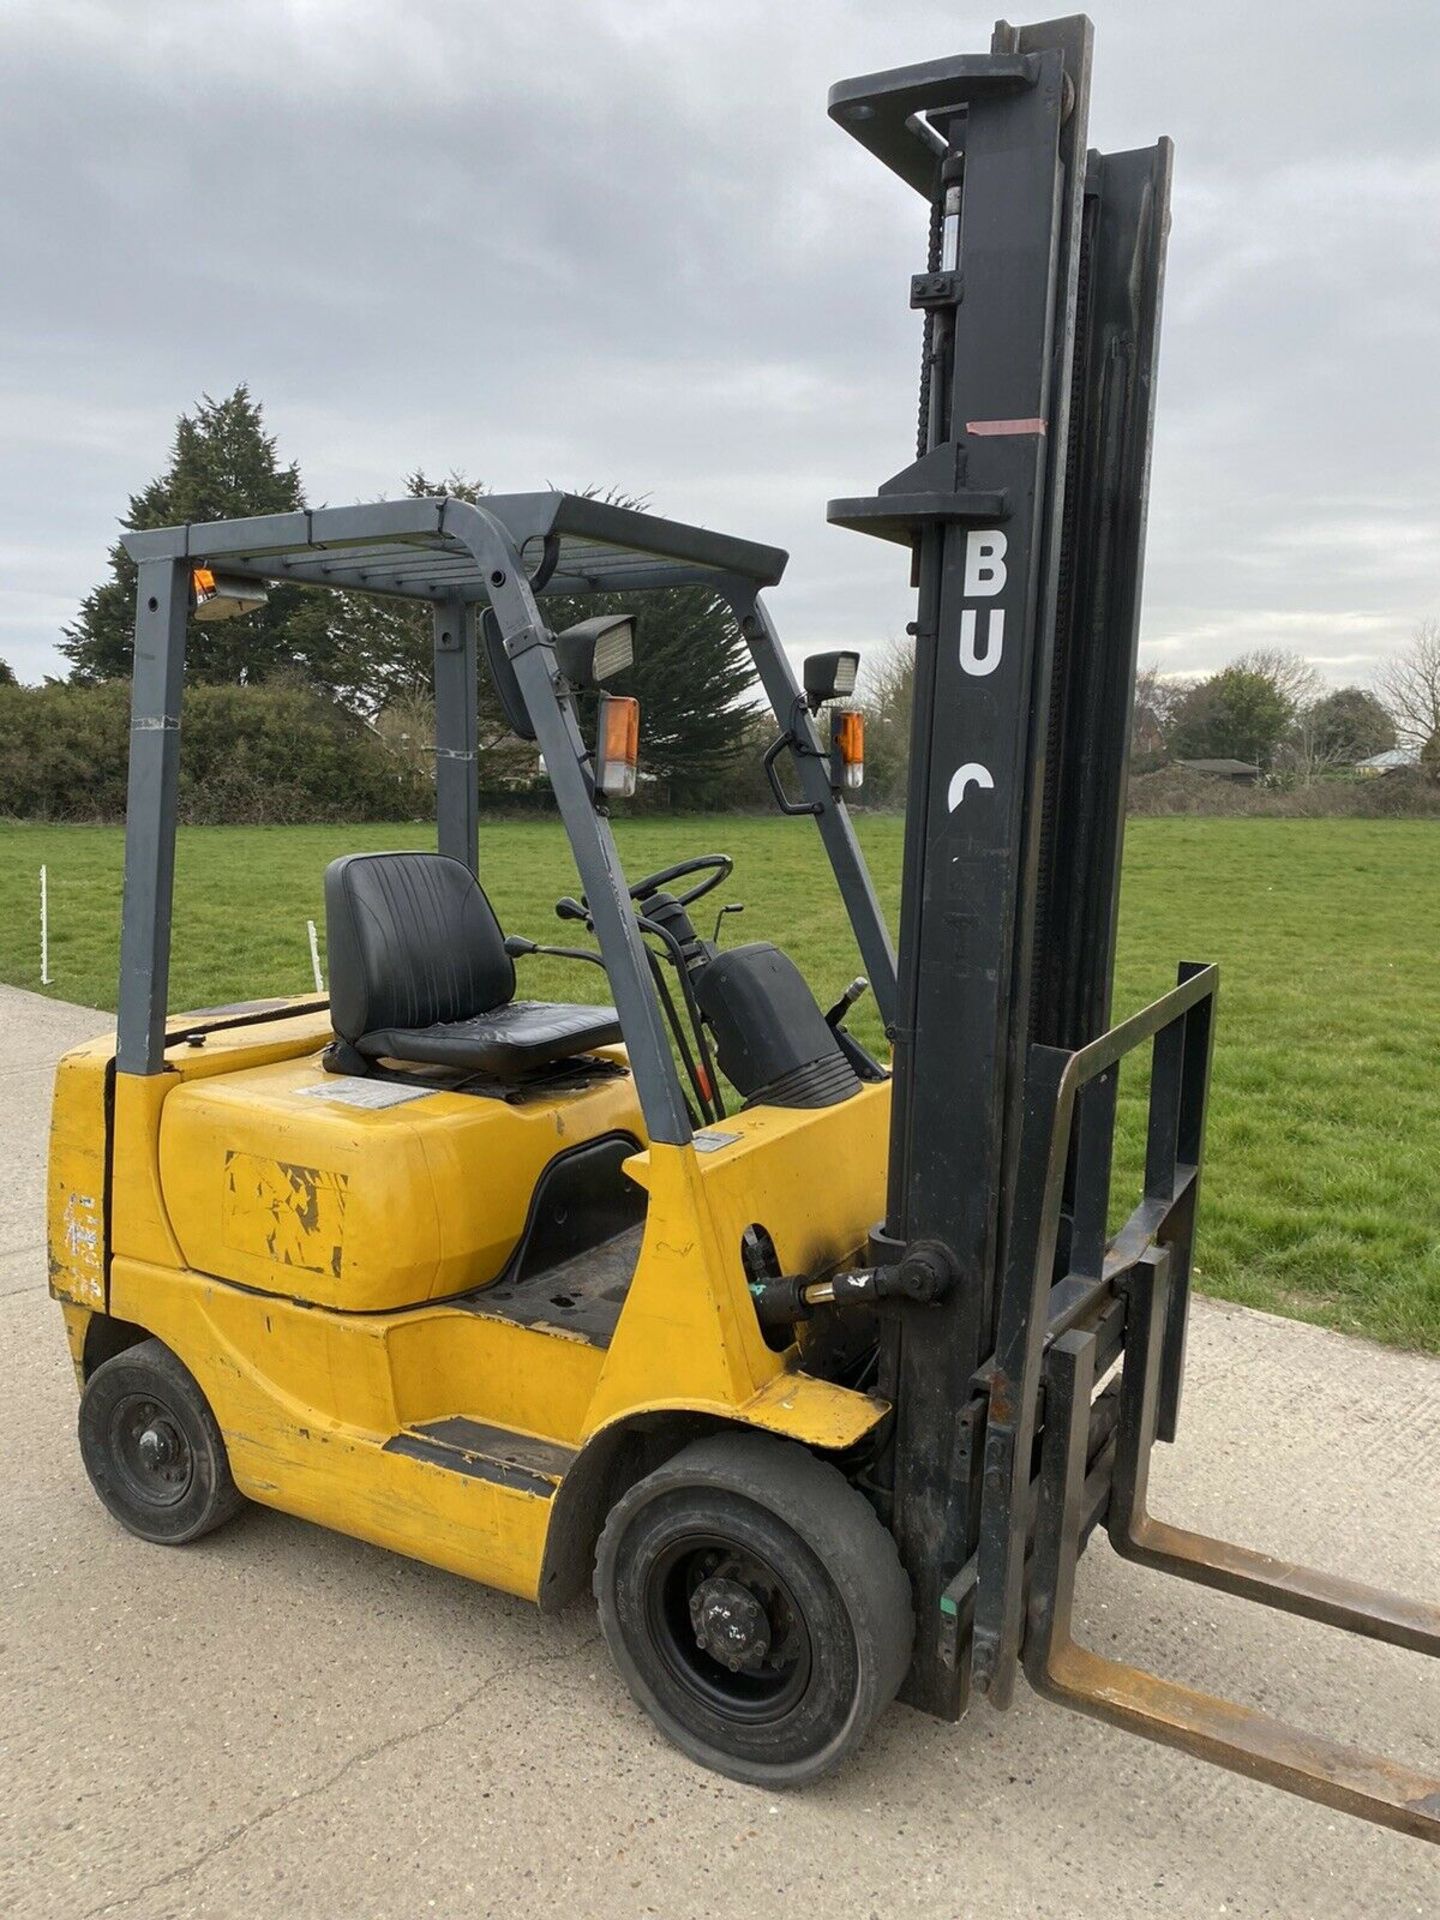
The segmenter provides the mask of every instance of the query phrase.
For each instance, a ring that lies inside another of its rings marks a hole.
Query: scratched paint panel
[[[330,1170],[275,1160],[258,1154],[231,1150],[225,1154],[221,1216],[222,1239],[230,1250],[283,1266],[339,1277],[341,1271],[348,1176]]]
[[[74,1050],[59,1063],[56,1074],[47,1180],[47,1231],[49,1281],[52,1294],[90,1308],[105,1309],[107,1290],[107,1258],[105,1209],[106,1079],[109,1041]]]
[[[104,1307],[105,1289],[101,1212],[97,1197],[71,1191],[64,1201],[50,1259],[52,1291],[87,1305]]]

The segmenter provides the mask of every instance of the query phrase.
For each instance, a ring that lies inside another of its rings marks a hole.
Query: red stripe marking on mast
[[[1047,428],[1044,418],[974,420],[965,422],[966,433],[978,436],[1014,436],[1032,434],[1045,435]]]

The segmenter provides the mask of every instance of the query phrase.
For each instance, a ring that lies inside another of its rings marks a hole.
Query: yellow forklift
[[[557,1608],[592,1585],[609,1648],[638,1702],[700,1763],[764,1787],[805,1784],[839,1763],[893,1698],[954,1721],[980,1692],[1003,1708],[1018,1676],[1077,1709],[1411,1834],[1440,1839],[1440,1783],[1083,1650],[1069,1633],[1076,1563],[1095,1527],[1143,1564],[1434,1656],[1438,1610],[1172,1528],[1146,1510],[1147,1460],[1177,1427],[1216,977],[1205,965],[1116,1027],[1109,1006],[1170,164],[1169,144],[1111,156],[1086,150],[1090,23],[997,28],[991,51],[843,83],[831,115],[926,202],[930,251],[910,290],[925,327],[917,457],[874,495],[831,502],[830,520],[902,546],[917,586],[915,711],[897,960],[845,810],[863,761],[852,652],[812,656],[797,679],[761,597],[786,564],[776,549],[561,492],[391,502],[126,534],[138,577],[118,1027],[60,1064],[50,1159],[50,1273],[78,1375],[83,1462],[106,1508],[142,1539],[180,1546],[258,1501]],[[183,665],[188,621],[245,613],[275,581],[397,597],[433,608],[439,851],[349,855],[324,875],[330,995],[170,1014],[167,1002]],[[631,881],[616,855],[608,805],[634,790],[641,716],[611,685],[643,644],[645,596],[679,586],[707,589],[743,632],[778,729],[764,762],[779,810],[817,824],[865,969],[828,1008],[771,941],[725,946],[700,903],[731,876],[730,858],[708,852]],[[513,728],[543,755],[580,883],[556,912],[596,944],[552,947],[504,930],[478,878],[476,689],[482,658]],[[1109,1232],[1117,1074],[1146,1045],[1151,1066],[1144,1192]],[[539,951],[605,970],[610,1005],[524,998],[519,973]],[[551,630],[545,596],[599,592],[636,610]],[[845,1027],[868,984],[894,1051],[882,1064]]]

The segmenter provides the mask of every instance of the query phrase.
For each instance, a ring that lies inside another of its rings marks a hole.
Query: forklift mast
[[[1092,28],[1083,17],[1018,30],[998,24],[990,53],[843,83],[831,92],[830,114],[929,201],[929,255],[909,294],[924,316],[918,458],[870,499],[833,501],[830,521],[910,545],[917,588],[914,715],[904,858],[894,1104],[885,1239],[894,1250],[932,1243],[953,1281],[942,1303],[903,1305],[888,1322],[880,1386],[899,1411],[888,1476],[889,1517],[916,1588],[921,1634],[908,1697],[948,1717],[963,1708],[964,1667],[941,1658],[939,1590],[975,1552],[979,1505],[971,1379],[996,1346],[999,1281],[1013,1206],[1025,1066],[1032,1043],[1076,1049],[1105,1031],[1109,1013],[1171,155],[1170,143],[1112,157],[1086,150]]]
[[[902,1698],[945,1719],[962,1715],[973,1690],[1006,1707],[1020,1666],[1039,1693],[1091,1716],[1418,1837],[1440,1840],[1440,1782],[1087,1650],[1070,1635],[1076,1564],[1097,1525],[1122,1556],[1159,1571],[1431,1656],[1440,1655],[1440,1609],[1173,1526],[1148,1511],[1149,1456],[1177,1436],[1217,970],[1184,962],[1175,988],[1114,1028],[1109,1024],[1171,160],[1170,144],[1108,156],[1086,149],[1092,26],[1081,16],[1019,29],[998,23],[990,52],[862,78],[831,90],[831,116],[928,202],[929,253],[910,294],[925,319],[917,458],[870,497],[831,502],[830,521],[908,547],[918,596],[912,741],[902,885],[887,1216],[872,1238],[875,1262],[899,1266],[882,1308],[879,1386],[896,1415],[870,1484],[913,1584],[917,1639]],[[1109,1231],[1117,1079],[1127,1055],[1150,1046],[1143,1192],[1116,1233]]]

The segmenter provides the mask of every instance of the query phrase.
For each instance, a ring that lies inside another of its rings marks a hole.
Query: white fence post
[[[316,923],[312,920],[307,920],[308,940],[316,993],[324,993],[324,984],[319,953]]]
[[[40,976],[42,985],[52,984],[49,969],[48,906],[48,874],[46,865],[42,863],[39,874],[40,900],[40,944],[41,966]]]

